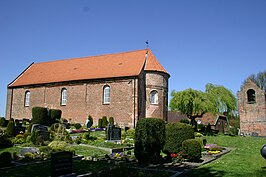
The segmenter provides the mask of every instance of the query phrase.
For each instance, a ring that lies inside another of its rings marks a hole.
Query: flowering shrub
[[[181,151],[178,153],[171,153],[170,155],[172,159],[173,162],[181,162],[183,159],[183,152]]]

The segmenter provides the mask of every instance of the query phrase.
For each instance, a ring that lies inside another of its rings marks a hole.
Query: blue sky
[[[204,91],[205,84],[210,83],[224,86],[236,94],[245,78],[251,74],[255,74],[266,69],[266,0],[158,0],[136,0],[132,1],[118,0],[40,0],[0,0],[0,57],[1,61],[0,78],[0,116],[5,116],[7,85],[21,73],[31,62],[40,62],[61,59],[96,55],[142,49],[146,48],[145,41],[149,39],[149,47],[160,62],[171,75],[169,82],[169,94],[173,89],[178,91],[190,88]]]

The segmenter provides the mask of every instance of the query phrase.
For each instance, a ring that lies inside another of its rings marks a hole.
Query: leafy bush
[[[4,153],[0,154],[0,167],[4,167],[11,166],[11,164],[12,156],[10,152],[2,152]]]
[[[87,123],[86,127],[89,128],[93,125],[93,119],[91,115],[90,116],[89,114]]]
[[[48,113],[48,117],[49,116],[51,120],[50,124],[56,123],[60,121],[62,113],[62,111],[58,109],[49,109]]]
[[[64,141],[53,141],[49,144],[47,145],[54,151],[61,151],[65,150],[65,149],[67,145],[68,144]]]
[[[43,146],[39,147],[39,150],[42,156],[42,158],[49,158],[50,157],[53,150],[52,149],[50,146]]]
[[[108,117],[104,116],[102,118],[102,126],[103,128],[107,127],[108,123],[107,118]]]
[[[11,119],[8,124],[6,130],[6,134],[9,136],[14,136],[15,134],[15,125],[14,120]]]
[[[201,132],[205,132],[206,128],[205,129],[205,125],[201,124],[198,124],[197,127],[198,131]]]
[[[200,160],[201,156],[201,145],[197,140],[193,139],[186,139],[188,140],[184,140],[182,144],[183,153],[184,153],[186,159],[188,159],[190,161],[194,162],[198,162]]]
[[[14,146],[13,145],[13,143],[12,142],[6,134],[0,134],[0,150],[2,148],[6,148]]]
[[[160,152],[163,148],[163,146],[165,142],[165,124],[163,120],[162,119],[152,118],[141,118],[137,123],[137,125],[135,131],[135,146],[134,150],[135,156],[140,164],[144,164],[153,162],[153,161],[158,159],[159,156],[160,158]]]
[[[76,129],[80,129],[82,127],[80,123],[75,123],[74,126]]]
[[[211,126],[209,122],[208,125],[206,127],[206,132],[207,134],[211,134]]]
[[[181,123],[189,124],[190,123],[188,119],[181,119],[180,122]]]
[[[8,119],[7,121],[4,117],[0,117],[0,127],[6,127],[8,123]]]
[[[18,136],[17,134],[14,140],[13,138],[13,143],[16,144],[20,144],[25,143],[25,139],[23,135],[22,134],[18,134]]]
[[[50,125],[50,117],[49,119],[47,108],[39,107],[33,107],[32,110],[32,124]]]
[[[115,118],[111,117],[109,119],[109,124],[115,125],[114,124],[114,119]]]
[[[166,130],[165,134],[166,138],[165,139],[164,152],[167,154],[175,153],[179,153],[182,149],[181,147],[183,141],[189,139],[193,139],[195,138],[193,129],[190,125],[182,123],[168,123],[166,126]]]
[[[27,162],[29,162],[35,159],[35,155],[34,154],[30,152],[26,152],[24,155],[24,159],[23,157],[22,161]]]

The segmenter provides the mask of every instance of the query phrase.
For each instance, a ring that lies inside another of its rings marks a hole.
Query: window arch
[[[253,89],[249,89],[247,92],[247,99],[248,103],[255,103],[256,101],[256,95],[254,90]]]
[[[61,91],[61,105],[66,105],[67,101],[67,89],[65,88],[64,87]]]
[[[110,86],[106,85],[103,87],[103,104],[109,104],[110,102]]]
[[[30,91],[26,91],[25,94],[24,105],[25,107],[29,107],[30,105]]]
[[[158,92],[155,90],[154,90],[150,92],[150,104],[158,104]]]

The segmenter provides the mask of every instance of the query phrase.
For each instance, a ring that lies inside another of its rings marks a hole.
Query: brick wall
[[[240,120],[240,128],[242,133],[249,135],[253,133],[254,132],[258,133],[261,136],[266,136],[266,102],[265,91],[260,89],[258,86],[251,81],[248,81],[244,86],[238,93],[238,101]],[[255,92],[255,102],[248,102],[247,93],[248,89],[253,89]]]
[[[110,117],[111,115],[120,126],[128,126],[133,127],[134,123],[134,108],[136,118],[138,112],[137,97],[138,89],[136,85],[137,83],[137,79],[131,78],[123,79],[103,80],[86,82],[59,84],[48,84],[41,86],[17,88],[13,88],[13,98],[11,102],[12,89],[8,89],[6,118],[10,118],[11,117],[16,119],[27,118],[31,118],[31,109],[36,106],[46,107],[52,109],[58,109],[62,110],[62,117],[75,122],[85,123],[89,114],[94,118],[94,125],[98,124],[98,119],[104,116]],[[103,104],[103,88],[106,84],[110,86],[110,104]],[[67,103],[64,107],[60,104],[61,92],[63,88],[67,89]],[[24,107],[25,92],[30,90],[30,107]],[[12,115],[9,114],[11,105],[12,101]],[[135,107],[134,104],[134,95],[135,97]]]
[[[168,109],[167,104],[168,106],[168,99],[167,101],[168,95],[168,77],[166,74],[157,72],[147,72],[146,75],[146,117],[163,118],[161,119],[167,120],[167,115]],[[152,90],[156,90],[158,93],[158,104],[150,104],[150,94]]]

